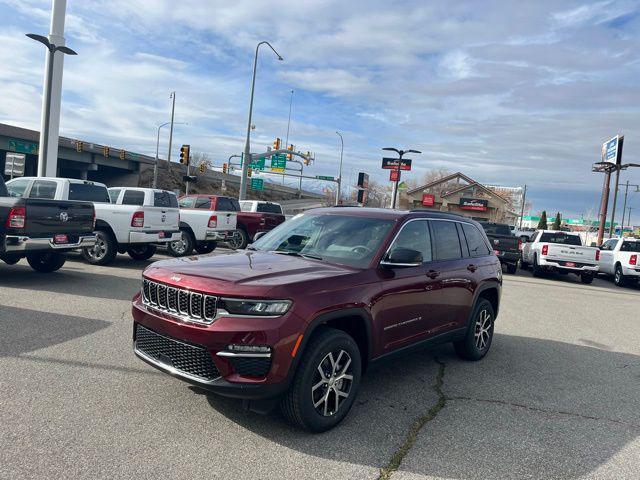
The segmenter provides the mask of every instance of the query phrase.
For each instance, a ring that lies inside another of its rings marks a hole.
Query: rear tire
[[[95,265],[106,265],[112,262],[115,258],[118,252],[118,246],[116,240],[110,231],[104,230],[96,230],[96,244],[92,247],[84,248],[82,251],[83,256],[88,263]]]
[[[586,274],[584,273],[580,275],[581,281],[584,284],[590,284],[593,282],[594,276],[594,275],[590,273]]]
[[[209,241],[211,242],[203,242],[196,245],[195,249],[197,253],[202,254],[207,254],[212,252],[216,249],[217,245],[218,244],[214,241]]]
[[[517,271],[518,265],[516,264],[507,264],[507,273],[510,274],[515,274]]]
[[[543,271],[538,264],[537,257],[538,256],[534,255],[532,270],[533,270],[533,276],[537,277],[541,277],[543,275]]]
[[[37,271],[43,273],[50,273],[58,270],[66,263],[66,258],[63,254],[55,252],[45,252],[43,253],[35,253],[27,255],[27,261],[32,268]]]
[[[311,338],[302,356],[290,388],[286,393],[281,403],[281,408],[286,419],[299,428],[313,432],[322,432],[333,428],[345,418],[353,404],[358,391],[361,377],[361,358],[359,349],[353,338],[341,330],[331,329],[323,329]]]
[[[157,248],[155,245],[149,244],[142,244],[138,245],[132,245],[128,247],[127,252],[130,257],[135,260],[142,261],[150,259],[156,252]]]
[[[623,273],[621,266],[618,264],[615,269],[614,277],[614,281],[615,285],[619,287],[623,287],[627,285],[627,280],[624,274]]]
[[[195,246],[195,240],[193,236],[189,231],[185,230],[181,230],[181,240],[167,243],[167,250],[171,256],[177,257],[188,256],[192,254]]]
[[[458,356],[464,359],[474,361],[482,359],[488,352],[492,342],[495,319],[495,313],[492,304],[487,300],[481,297],[478,301],[473,311],[467,333],[464,339],[453,343],[456,352]]]

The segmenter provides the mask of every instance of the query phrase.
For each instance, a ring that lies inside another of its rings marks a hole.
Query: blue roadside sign
[[[611,139],[603,144],[602,149],[602,161],[609,163],[616,164],[618,159],[618,151],[620,135],[617,135]]]

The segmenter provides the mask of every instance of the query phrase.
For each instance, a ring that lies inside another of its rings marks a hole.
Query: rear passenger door
[[[216,201],[216,208],[218,225],[218,229],[223,230],[235,230],[236,226],[237,216],[236,212],[240,209],[238,204],[237,208],[229,197],[218,197]]]
[[[437,286],[441,292],[440,298],[441,302],[440,307],[439,324],[433,327],[436,333],[441,333],[465,326],[473,301],[473,294],[476,281],[475,273],[477,266],[469,258],[469,252],[460,222],[448,220],[431,219],[430,223],[432,240],[434,252],[434,260],[430,267],[430,272],[439,281]]]
[[[179,212],[177,199],[174,193],[166,191],[153,191],[151,195],[152,206],[147,208],[151,213],[152,218],[151,229],[163,231],[177,231],[179,228]]]

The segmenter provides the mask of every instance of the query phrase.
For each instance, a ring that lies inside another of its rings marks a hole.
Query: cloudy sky
[[[177,91],[176,120],[190,124],[176,128],[174,144],[191,143],[192,150],[208,152],[217,165],[243,149],[253,54],[257,42],[268,39],[286,60],[280,63],[268,49],[261,50],[256,90],[253,143],[256,152],[286,133],[290,91],[295,90],[290,140],[300,149],[316,151],[317,162],[308,172],[320,175],[336,175],[339,155],[338,129],[345,138],[345,177],[363,170],[382,182],[389,175],[380,169],[381,147],[394,146],[418,149],[425,153],[413,157],[414,170],[405,178],[419,178],[432,167],[458,170],[482,182],[512,186],[527,184],[535,210],[561,210],[569,217],[596,211],[603,177],[591,172],[591,164],[599,159],[601,143],[617,133],[625,134],[624,161],[640,163],[640,7],[639,1],[530,1],[524,2],[498,1],[379,1],[275,0],[267,1],[155,0],[68,0],[66,42],[80,54],[65,63],[61,133],[153,155],[155,147],[155,128],[170,117],[169,92]],[[48,33],[50,0],[0,0],[0,122],[38,129],[44,54],[42,47],[23,36],[26,32]],[[622,180],[640,184],[640,169],[623,174]],[[635,223],[640,223],[640,193],[632,196],[631,205],[638,208]]]

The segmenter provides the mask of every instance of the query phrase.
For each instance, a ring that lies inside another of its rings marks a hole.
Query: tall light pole
[[[153,188],[157,188],[158,173],[159,151],[159,146],[160,132],[161,128],[172,123],[173,122],[166,122],[158,126],[157,131],[157,136],[156,149],[154,169],[153,176]],[[175,125],[187,125],[187,122],[178,122],[180,123],[175,123]]]
[[[170,164],[171,157],[172,143],[173,130],[174,124],[175,102],[176,97],[175,93],[177,92],[173,91],[170,95],[170,98],[172,98],[172,104],[171,119],[170,123],[171,125],[170,129],[169,146],[167,158],[168,163]]]
[[[293,88],[290,92],[290,103],[288,119],[287,130],[285,140],[285,148],[288,147],[290,128],[291,118],[292,108],[292,104],[294,91]],[[282,179],[282,183],[284,186],[285,176],[283,172]]]
[[[390,147],[386,147],[381,150],[390,151],[394,151],[399,155],[397,167],[397,176],[394,185],[393,189],[392,198],[391,208],[394,209],[396,208],[397,199],[398,185],[400,180],[400,176],[402,160],[404,154],[409,153],[417,153],[419,154],[423,152],[415,150],[401,150],[394,148]]]
[[[55,53],[59,51],[63,54],[74,55],[78,55],[75,51],[63,45],[56,45],[50,41],[47,37],[36,34],[26,34],[26,36],[43,44],[47,49],[47,71],[45,83],[45,92],[43,100],[43,104],[44,110],[42,118],[39,146],[39,154],[37,176],[57,176],[58,128],[56,128],[55,135],[51,135],[51,130],[52,90],[54,81],[54,67]],[[58,23],[61,21],[64,26],[64,9],[63,7],[61,20],[57,17],[55,12],[56,2],[54,2],[54,13],[52,16],[52,32],[50,37],[54,38],[54,20]],[[59,119],[60,113],[59,98],[56,99],[56,117],[55,125],[59,128]],[[47,169],[47,164],[49,155],[55,155],[55,159],[51,168]],[[55,140],[54,145],[50,147],[50,137]],[[63,43],[65,38],[60,37]],[[66,7],[66,2],[61,3]]]
[[[336,205],[339,205],[341,196],[342,171],[343,161],[343,154],[344,146],[343,137],[337,130],[336,133],[340,138],[341,142],[340,162],[339,165],[339,170],[337,190],[336,199]]]
[[[640,192],[640,185],[636,184],[630,184],[628,180],[624,186],[625,188],[624,202],[623,205],[622,213],[623,212],[622,216],[621,233],[621,237],[624,231],[626,207],[627,203],[628,191],[630,186],[635,187],[636,187],[636,193]]]
[[[279,54],[270,43],[266,41],[262,41],[257,44],[255,52],[253,70],[248,118],[247,132],[244,153],[244,158],[242,164],[242,172],[240,181],[239,200],[243,200],[246,199],[247,182],[247,175],[248,167],[251,162],[250,144],[250,140],[252,117],[252,112],[254,96],[256,75],[257,63],[259,49],[261,45],[265,44],[269,46],[271,50],[275,53],[279,61],[283,61],[283,57]]]
[[[519,229],[522,229],[522,225],[525,207],[526,195],[527,187],[525,183],[522,196],[522,200],[521,211],[520,216]]]

